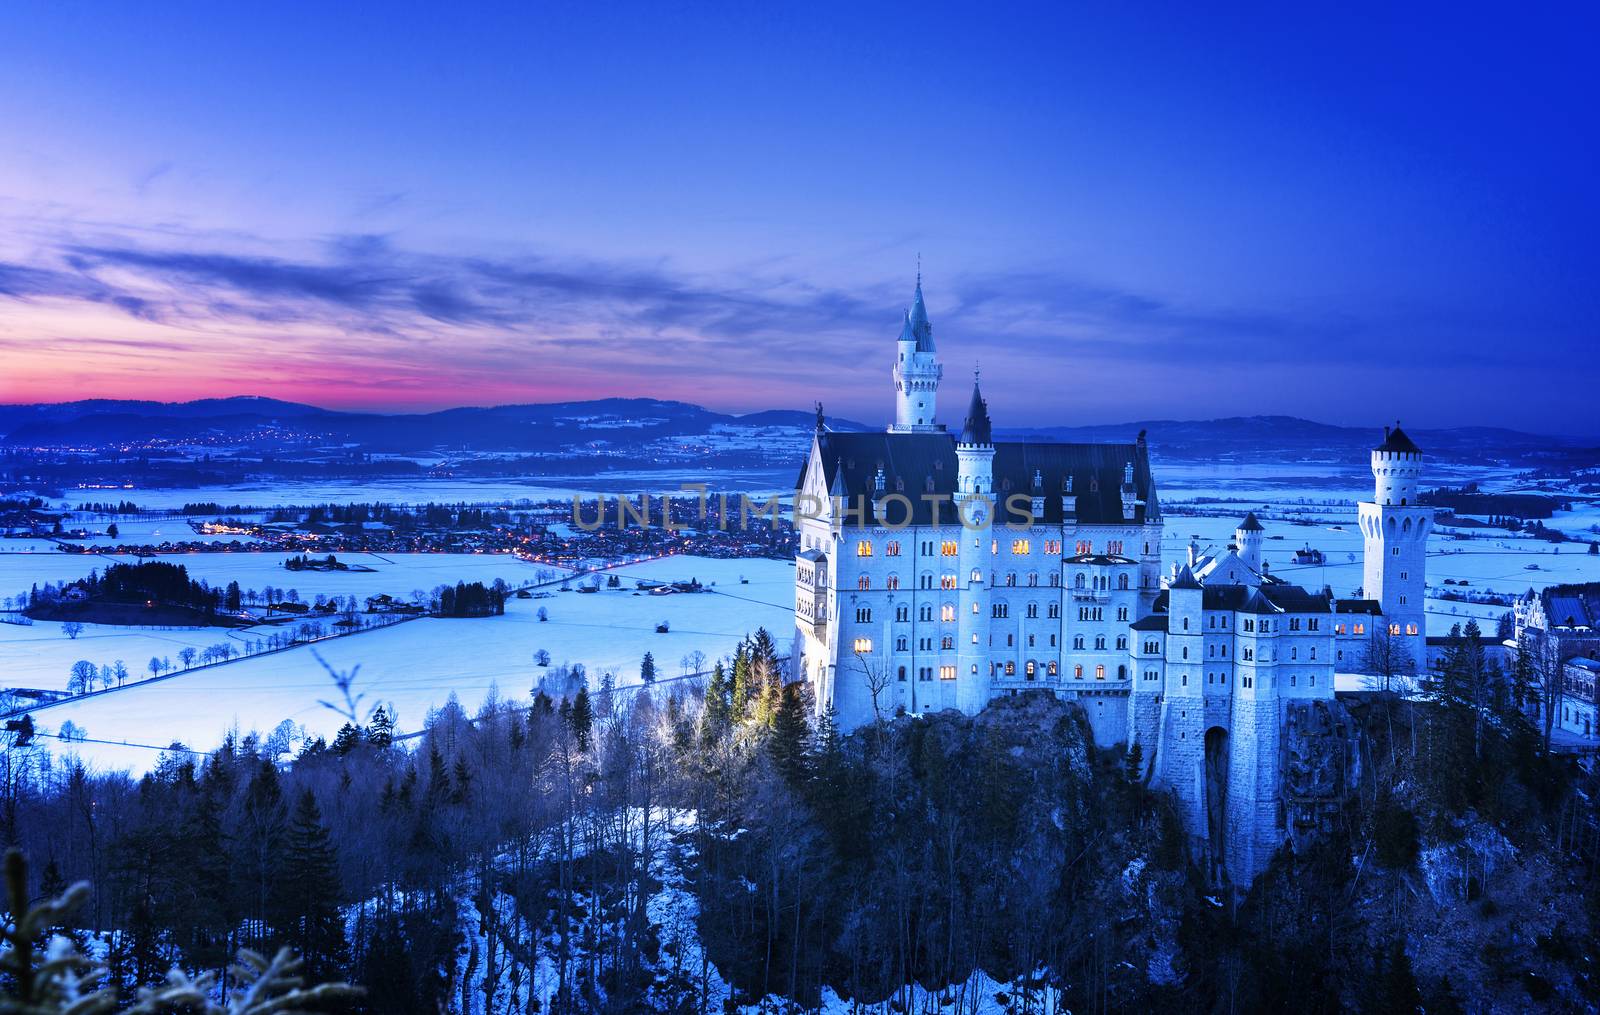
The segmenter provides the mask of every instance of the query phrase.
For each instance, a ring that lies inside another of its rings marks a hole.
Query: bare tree
[[[62,631],[69,639],[74,640],[82,633],[84,626],[82,623],[75,621],[69,621],[62,624]]]
[[[880,706],[880,696],[891,684],[888,665],[882,662],[872,660],[866,653],[856,653],[855,658],[862,671],[867,688],[870,693],[876,722],[881,722],[883,717]]]
[[[1396,677],[1414,672],[1416,663],[1404,638],[1394,634],[1390,628],[1380,625],[1375,625],[1361,664],[1364,672],[1373,676],[1379,690],[1388,693],[1393,691]]]
[[[1564,669],[1558,643],[1546,633],[1532,630],[1525,632],[1518,646],[1518,662],[1540,711],[1543,752],[1549,754],[1555,713],[1560,706]]]

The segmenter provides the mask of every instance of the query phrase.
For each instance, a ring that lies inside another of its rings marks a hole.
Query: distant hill
[[[118,400],[0,406],[0,440],[12,447],[103,447],[151,442],[175,442],[228,439],[266,443],[289,441],[340,441],[382,451],[414,451],[443,448],[549,451],[600,441],[635,444],[663,437],[706,434],[714,427],[813,427],[814,413],[801,410],[770,410],[737,417],[684,402],[634,398],[456,408],[421,414],[338,412],[265,398],[242,397],[177,403]],[[831,417],[828,424],[836,429],[863,430],[865,424]]]
[[[275,448],[344,444],[369,452],[411,454],[433,451],[499,451],[562,456],[638,451],[659,440],[782,428],[795,431],[795,453],[814,423],[813,411],[769,410],[734,416],[682,401],[630,398],[459,408],[416,414],[341,412],[267,398],[237,397],[176,403],[96,399],[64,403],[0,406],[0,441],[13,448],[122,448],[148,443],[205,442],[209,447],[233,443],[269,453]],[[1143,430],[1159,456],[1170,460],[1279,459],[1358,462],[1381,437],[1377,428],[1342,427],[1288,416],[1246,416],[1206,420],[1148,420],[1106,425],[1015,428],[997,430],[1001,439],[1082,442],[1132,441]],[[1426,452],[1443,460],[1528,462],[1588,455],[1595,443],[1486,426],[1407,430]],[[827,424],[834,430],[862,431],[876,428],[853,420],[830,417]]]
[[[1252,416],[1202,420],[1149,420],[1107,425],[997,429],[997,438],[1019,440],[1109,442],[1134,440],[1142,430],[1161,457],[1177,459],[1292,457],[1306,459],[1363,460],[1367,452],[1382,439],[1382,431],[1374,427],[1345,427],[1286,416]],[[1574,438],[1532,434],[1503,428],[1475,427],[1432,429],[1407,427],[1406,431],[1429,456],[1456,461],[1528,461],[1595,447],[1595,442]]]

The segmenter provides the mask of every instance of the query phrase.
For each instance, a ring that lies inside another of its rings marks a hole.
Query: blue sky
[[[1490,423],[1563,432],[1600,433],[1593,407],[1600,314],[1596,275],[1595,9],[1549,5],[1533,13],[1483,8],[1200,11],[1193,5],[1114,8],[837,5],[133,5],[70,8],[24,2],[0,10],[0,353],[13,365],[0,401],[115,395],[174,398],[253,392],[350,407],[412,408],[609,395],[663,395],[738,411],[825,401],[833,411],[876,422],[890,413],[889,356],[920,251],[937,339],[954,385],[979,361],[999,425],[1286,412],[1336,422]]]

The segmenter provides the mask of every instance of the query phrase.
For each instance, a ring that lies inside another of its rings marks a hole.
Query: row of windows
[[[958,540],[941,540],[938,544],[938,553],[943,556],[957,556],[959,552]],[[1026,555],[1031,553],[1031,539],[1019,538],[1011,542],[1011,554],[1016,555]],[[862,539],[857,542],[856,552],[858,557],[867,558],[874,556],[874,546],[871,539]],[[883,555],[887,557],[898,557],[901,553],[901,543],[897,540],[889,540],[884,543]],[[1044,553],[1052,556],[1061,554],[1062,544],[1059,539],[1048,539],[1043,542]],[[1074,550],[1079,556],[1093,553],[1092,541],[1079,539]],[[1124,545],[1121,540],[1107,541],[1106,552],[1111,555],[1122,555]],[[935,542],[930,540],[922,543],[922,554],[930,556],[934,554]],[[993,539],[990,552],[999,554],[999,540]],[[1147,555],[1151,550],[1147,542],[1144,551]]]
[[[1093,646],[1095,650],[1105,650],[1107,646],[1107,639],[1103,634],[1094,638]],[[1081,651],[1085,650],[1086,638],[1082,635],[1076,635],[1074,639],[1073,649]],[[1120,635],[1116,638],[1115,645],[1116,649],[1124,651],[1127,649],[1128,640],[1125,635]]]
[[[993,572],[990,578],[991,584],[1018,587],[1018,576],[1017,572],[1007,572],[1002,582],[998,572]],[[938,576],[938,588],[947,590],[959,588],[959,576],[951,572]],[[899,575],[891,574],[884,579],[884,589],[894,591],[900,588]],[[1110,590],[1110,578],[1106,576],[1095,576],[1093,590]],[[1117,576],[1117,590],[1131,591],[1131,578],[1125,573]],[[857,578],[857,590],[870,591],[872,587],[871,576],[864,574]],[[1080,573],[1074,576],[1074,589],[1085,590],[1088,584],[1086,575]],[[1026,587],[1039,587],[1039,573],[1030,571],[1025,577]],[[921,575],[921,589],[931,589],[934,585],[934,577],[930,572]],[[1059,587],[1061,583],[1060,573],[1050,573],[1049,587]],[[969,575],[971,583],[982,582],[982,572],[974,568]]]
[[[938,667],[938,675],[940,680],[956,680],[956,667],[952,665],[946,665]],[[918,671],[918,681],[928,682],[932,680],[934,671],[933,667],[921,667]],[[907,682],[907,667],[901,665],[898,669],[897,678],[899,682]]]

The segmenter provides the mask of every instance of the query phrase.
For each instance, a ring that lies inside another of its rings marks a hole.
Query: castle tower
[[[1237,616],[1237,655],[1228,729],[1207,730],[1208,837],[1214,873],[1239,884],[1248,884],[1265,866],[1284,836],[1279,816],[1280,787],[1279,754],[1282,721],[1277,658],[1282,621],[1258,588]]]
[[[1374,500],[1358,504],[1358,516],[1364,539],[1363,595],[1379,602],[1390,634],[1401,639],[1410,659],[1400,671],[1420,672],[1426,661],[1425,580],[1427,539],[1433,523],[1432,509],[1418,506],[1417,500],[1423,453],[1397,424],[1393,429],[1386,427],[1384,442],[1371,451],[1371,467],[1375,482]]]
[[[993,462],[995,451],[987,408],[975,379],[972,397],[962,432],[956,446],[958,469],[956,504],[961,508],[959,558],[961,570],[958,580],[967,593],[962,597],[958,615],[958,709],[973,715],[984,707],[990,698],[990,615],[988,591],[991,572],[992,527],[995,510],[993,499]]]
[[[1198,838],[1206,827],[1206,725],[1203,676],[1203,609],[1204,589],[1185,564],[1168,585],[1168,609],[1163,690],[1158,721],[1157,754],[1153,769],[1153,783],[1159,788],[1170,788],[1176,793],[1184,827]]]
[[[1240,560],[1252,571],[1260,574],[1262,570],[1262,550],[1264,538],[1264,528],[1251,510],[1235,530],[1235,543]]]
[[[919,270],[913,305],[906,313],[902,331],[897,342],[897,350],[893,373],[896,395],[896,417],[890,433],[934,432],[942,429],[935,422],[937,391],[943,370],[936,360],[932,331],[924,303]]]

